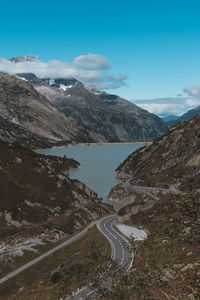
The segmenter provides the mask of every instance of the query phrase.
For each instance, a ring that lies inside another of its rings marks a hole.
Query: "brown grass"
[[[111,252],[110,245],[106,238],[100,233],[96,227],[90,229],[85,237],[80,240],[75,242],[71,245],[60,250],[13,278],[0,286],[0,290],[1,300],[11,299],[12,294],[12,299],[21,300],[29,300],[33,299],[46,300],[54,300],[81,287],[91,281],[94,276],[102,269],[102,266],[106,266],[108,260],[109,260]],[[57,283],[50,282],[50,280],[53,273],[57,268],[62,277]],[[24,289],[17,294],[17,293],[22,287]]]

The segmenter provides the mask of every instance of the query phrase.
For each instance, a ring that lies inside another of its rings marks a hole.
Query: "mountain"
[[[174,120],[170,120],[166,122],[171,126],[173,126],[179,123],[184,121],[188,121],[192,119],[195,116],[200,113],[200,106],[199,106],[195,108],[190,110],[181,116]]]
[[[193,182],[197,180],[197,175],[200,174],[200,157],[199,153],[200,147],[200,115],[198,115],[191,120],[187,122],[179,124],[173,128],[165,135],[156,140],[151,146],[140,149],[130,155],[116,170],[117,174],[123,173],[127,174],[133,178],[140,179],[151,183],[156,181],[165,184],[171,184],[180,189],[186,189],[188,185],[186,184],[190,176]],[[148,172],[144,171],[147,167]]]
[[[109,197],[117,198],[118,191],[121,195],[121,201],[135,193],[139,193],[146,188],[147,195],[151,192],[155,195],[160,193],[162,189],[163,189],[175,195],[177,190],[184,191],[190,191],[193,187],[197,187],[200,171],[200,115],[198,115],[188,122],[180,123],[173,128],[165,135],[156,140],[153,144],[148,147],[144,147],[131,154],[116,170],[116,176],[123,181],[111,191]],[[152,195],[150,195],[151,204],[154,205],[159,195],[158,195],[152,200]],[[134,202],[128,204],[136,205],[140,202]],[[146,200],[146,206],[148,203],[147,198]],[[154,187],[153,193],[151,187]]]
[[[164,121],[167,123],[171,121],[173,121],[179,118],[178,116],[172,115],[166,115],[168,116],[163,116],[162,119]]]
[[[2,113],[0,111],[0,138],[4,141],[11,143],[15,143],[16,142],[21,145],[30,149],[50,148],[54,146],[55,146],[55,140],[52,140],[44,137],[36,133],[32,132],[26,128],[20,125],[15,123],[13,120],[9,120],[7,115],[2,117]]]
[[[126,299],[148,299],[152,298],[161,299],[186,299],[198,297],[200,277],[199,270],[200,263],[199,256],[199,245],[200,235],[199,231],[200,221],[200,190],[199,186],[200,176],[200,114],[189,121],[180,123],[174,127],[165,135],[158,139],[151,145],[140,149],[133,153],[117,168],[116,172],[117,178],[121,179],[121,183],[112,189],[109,195],[110,199],[116,202],[119,208],[118,214],[122,220],[127,220],[128,225],[136,225],[141,224],[148,233],[148,240],[141,246],[134,262],[135,270],[124,287],[124,291],[127,291]]]
[[[66,170],[79,167],[79,163],[71,159],[41,155],[24,148],[20,146],[4,142],[0,139],[0,192],[1,196],[0,207],[0,240],[5,242],[8,246],[23,237],[29,239],[34,236],[44,233],[42,239],[51,234],[54,241],[59,231],[70,234],[96,219],[112,211],[111,207],[102,203],[97,194],[88,188],[82,183],[77,180],[70,179],[66,174]],[[5,262],[1,261],[0,273],[2,270],[2,266]]]
[[[0,137],[5,140],[13,142],[19,139],[25,147],[28,145],[32,148],[38,148],[38,146],[43,148],[47,146],[60,145],[75,142],[93,142],[106,141],[103,137],[87,129],[72,117],[65,114],[60,111],[43,96],[34,89],[26,80],[10,75],[0,74],[0,124],[3,125],[0,130]]]
[[[152,141],[167,131],[168,127],[160,118],[138,107],[132,103],[116,95],[112,95],[98,91],[91,87],[85,85],[73,78],[64,79],[60,78],[55,79],[45,78],[43,80],[39,79],[33,74],[28,74],[25,73],[16,75],[23,78],[33,85],[36,90],[43,95],[50,101],[60,110],[66,114],[71,116],[80,122],[86,127],[100,135],[104,136],[105,140],[111,142],[142,141]]]

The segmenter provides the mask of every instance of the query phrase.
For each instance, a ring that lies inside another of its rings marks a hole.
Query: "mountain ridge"
[[[45,148],[47,143],[52,146],[80,142],[105,142],[105,139],[101,136],[89,130],[73,118],[65,114],[57,109],[54,104],[50,103],[46,98],[36,91],[36,89],[25,80],[23,80],[17,76],[11,75],[0,74],[0,107],[1,123],[3,117],[4,123],[7,127],[1,128],[2,133],[1,137],[4,138],[6,131],[8,136],[9,127],[13,129],[17,133],[17,127],[19,130],[23,130],[24,134],[29,132],[31,136],[40,139],[40,148],[42,145],[42,139],[44,139],[44,146]],[[14,134],[11,140],[14,141]],[[29,143],[30,147],[31,143]]]
[[[51,78],[37,79],[35,75],[34,79],[30,79],[30,74],[22,73],[24,74],[16,74],[19,76],[30,82],[38,92],[42,94],[60,110],[78,120],[87,128],[103,136],[108,142],[151,141],[153,140],[168,130],[167,125],[158,117],[138,107],[132,103],[116,95],[111,95],[97,90],[91,87],[85,85],[73,78],[63,79],[65,78],[49,79]]]
[[[171,126],[174,126],[179,123],[182,122],[191,120],[193,117],[200,113],[200,105],[196,107],[195,108],[188,111],[181,116],[176,118],[175,120],[170,120],[166,122]]]

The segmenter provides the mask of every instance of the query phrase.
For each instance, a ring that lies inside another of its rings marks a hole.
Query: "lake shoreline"
[[[110,189],[114,186],[119,183],[115,176],[115,171],[119,164],[127,158],[131,153],[144,146],[146,144],[139,142],[137,143],[132,142],[128,143],[107,143],[104,145],[100,145],[96,143],[89,144],[85,143],[76,144],[69,147],[55,147],[52,149],[46,150],[42,150],[40,153],[42,154],[55,156],[72,158],[79,162],[82,167],[71,170],[70,169],[69,176],[72,179],[77,179],[99,195],[98,196],[102,198],[104,203],[113,204],[107,199]],[[89,147],[82,147],[87,146]]]
[[[60,146],[54,146],[50,148],[42,148],[34,150],[35,152],[46,150],[57,149],[69,147],[82,146],[110,146],[131,145],[150,145],[154,142],[112,142],[108,143],[104,142],[105,143],[80,143],[68,144]]]

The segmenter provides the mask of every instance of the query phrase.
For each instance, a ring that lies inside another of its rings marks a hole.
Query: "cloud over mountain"
[[[197,99],[200,99],[200,83],[195,86],[190,88],[185,88],[184,91],[186,93],[190,96],[191,96]]]
[[[152,113],[156,114],[160,116],[169,115],[182,115],[187,109],[188,105],[186,105],[186,102],[188,98],[182,97],[176,97],[172,98],[166,98],[147,100],[133,100],[133,102],[144,109],[145,109]]]
[[[75,64],[76,64],[86,69],[107,69],[111,68],[111,66],[108,61],[108,60],[105,56],[101,55],[91,54],[87,54],[89,55],[81,55],[75,58],[74,60]]]
[[[132,102],[145,109],[149,111],[162,117],[162,116],[167,115],[175,115],[179,116],[192,109],[200,105],[200,83],[195,86],[190,88],[186,88],[185,87],[184,92],[187,96],[176,97],[166,98],[147,100],[133,100]]]
[[[76,57],[73,62],[68,62],[57,60],[51,60],[47,62],[40,61],[39,58],[33,60],[34,56],[26,56],[24,61],[22,56],[18,59],[15,58],[11,60],[4,58],[0,58],[0,71],[5,72],[10,74],[23,73],[34,73],[37,77],[42,78],[48,77],[51,78],[70,78],[72,77],[94,87],[98,89],[112,89],[120,87],[124,85],[126,80],[127,76],[123,75],[111,75],[107,70],[112,68],[106,57],[102,55],[92,54],[87,54]],[[30,57],[33,59],[26,59]]]

